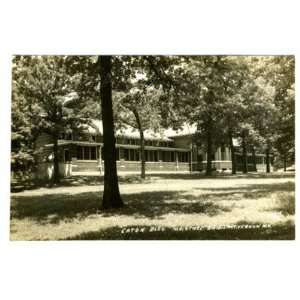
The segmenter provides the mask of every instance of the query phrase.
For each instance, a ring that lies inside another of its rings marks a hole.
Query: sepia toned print
[[[13,56],[12,85],[11,169],[11,211],[10,240],[132,240],[165,239],[188,240],[290,240],[295,238],[295,99],[294,56],[241,56],[220,55],[212,56]]]

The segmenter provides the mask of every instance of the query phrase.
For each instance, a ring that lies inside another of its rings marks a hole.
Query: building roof
[[[116,137],[123,137],[128,138],[139,139],[140,137],[138,130],[132,127],[129,126],[125,126],[121,129],[116,130]],[[173,141],[166,135],[165,131],[157,132],[152,131],[154,130],[145,130],[144,132],[144,136],[145,140],[154,140],[169,141]],[[87,128],[88,132],[94,134],[98,134],[103,135],[103,125],[101,120],[94,120],[92,121],[92,125]]]
[[[144,130],[144,136],[145,140],[153,140],[172,141],[172,138],[179,136],[191,135],[195,133],[197,128],[195,124],[190,125],[186,123],[179,129],[177,130],[170,128],[162,130],[159,132],[155,132],[152,130]],[[120,136],[129,138],[138,139],[141,137],[137,129],[129,126],[124,126],[123,128],[116,131],[116,137]],[[93,120],[92,125],[87,128],[88,132],[94,134],[98,134],[103,135],[103,125],[101,120]]]
[[[173,141],[174,138],[183,136],[187,136],[195,134],[197,130],[196,124],[192,124],[184,123],[180,129],[176,130],[170,128],[163,130],[160,132],[155,132],[152,130],[144,130],[144,136],[145,140],[154,140],[169,141]],[[140,135],[137,129],[127,126],[123,128],[116,131],[116,137],[122,137],[135,139],[139,139]],[[103,125],[101,120],[93,120],[92,125],[87,128],[88,132],[94,134],[98,134],[103,135]],[[239,140],[233,137],[233,144],[236,148],[240,146]]]
[[[168,137],[172,138],[182,136],[192,135],[195,133],[196,133],[197,128],[196,124],[192,124],[184,123],[182,127],[180,129],[176,130],[170,128],[166,130],[165,129],[165,133]]]

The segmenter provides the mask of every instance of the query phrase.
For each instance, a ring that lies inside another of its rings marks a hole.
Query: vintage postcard
[[[235,56],[231,55],[165,56],[67,56],[36,56],[16,55],[12,58],[11,147],[11,207],[10,240],[198,240],[294,240],[295,235],[295,56]]]

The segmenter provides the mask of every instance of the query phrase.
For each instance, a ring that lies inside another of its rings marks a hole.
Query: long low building
[[[168,130],[158,133],[146,130],[144,134],[145,147],[146,171],[164,172],[167,171],[202,171],[205,169],[207,156],[201,147],[197,146],[193,141],[193,137],[196,131],[195,127],[186,125],[183,129],[177,132],[172,130]],[[103,158],[103,130],[101,121],[94,121],[92,126],[87,126],[86,130],[80,132],[66,133],[62,132],[58,144],[58,149],[61,175],[67,176],[77,172],[81,172],[96,171],[103,172],[104,167]],[[116,131],[116,159],[118,172],[127,171],[139,171],[141,167],[140,156],[140,140],[138,131],[132,128],[127,128]],[[53,146],[50,136],[43,134],[36,140],[36,148],[38,151],[38,177],[51,177],[53,170]],[[212,168],[219,171],[231,170],[232,166],[230,150],[228,146],[224,145],[215,150],[212,159]],[[265,155],[260,154],[256,154],[256,167],[258,171],[265,171]],[[250,171],[254,169],[254,164],[252,154],[248,153],[248,168]],[[238,171],[242,166],[242,158],[237,145],[237,165]]]

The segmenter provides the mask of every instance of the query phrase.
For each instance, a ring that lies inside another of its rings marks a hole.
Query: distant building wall
[[[145,167],[146,165],[146,172],[149,171],[190,171],[190,163],[163,162],[159,161],[160,162],[146,162]],[[103,173],[104,168],[104,164],[103,160],[101,166],[98,161],[83,161],[73,160],[72,165],[72,172],[98,171],[100,172],[100,165]],[[139,172],[141,168],[141,161],[126,161],[122,160],[117,162],[117,170],[120,172]]]
[[[173,136],[170,140],[146,140],[145,148],[146,166],[146,171],[203,171],[206,167],[207,155],[202,147],[193,143],[192,135]],[[103,171],[104,167],[103,160],[103,137],[98,134],[85,132],[86,133],[76,133],[70,134],[62,134],[59,141],[58,154],[61,167],[61,174],[68,177],[72,172],[97,171]],[[117,136],[116,154],[117,168],[119,172],[126,171],[132,171],[139,172],[141,167],[139,141],[137,138],[132,138],[125,136]],[[53,154],[52,140],[50,135],[42,133],[38,138],[36,142],[36,147],[39,151],[38,156],[39,167],[38,176],[47,177],[51,173]],[[217,148],[212,155],[212,168],[219,171],[232,170],[231,153],[229,147],[225,145]],[[257,171],[266,171],[264,155],[257,153]],[[237,169],[239,172],[242,168],[241,153],[236,153],[237,159]],[[251,160],[253,155],[248,154],[248,171],[254,171],[254,165]]]

